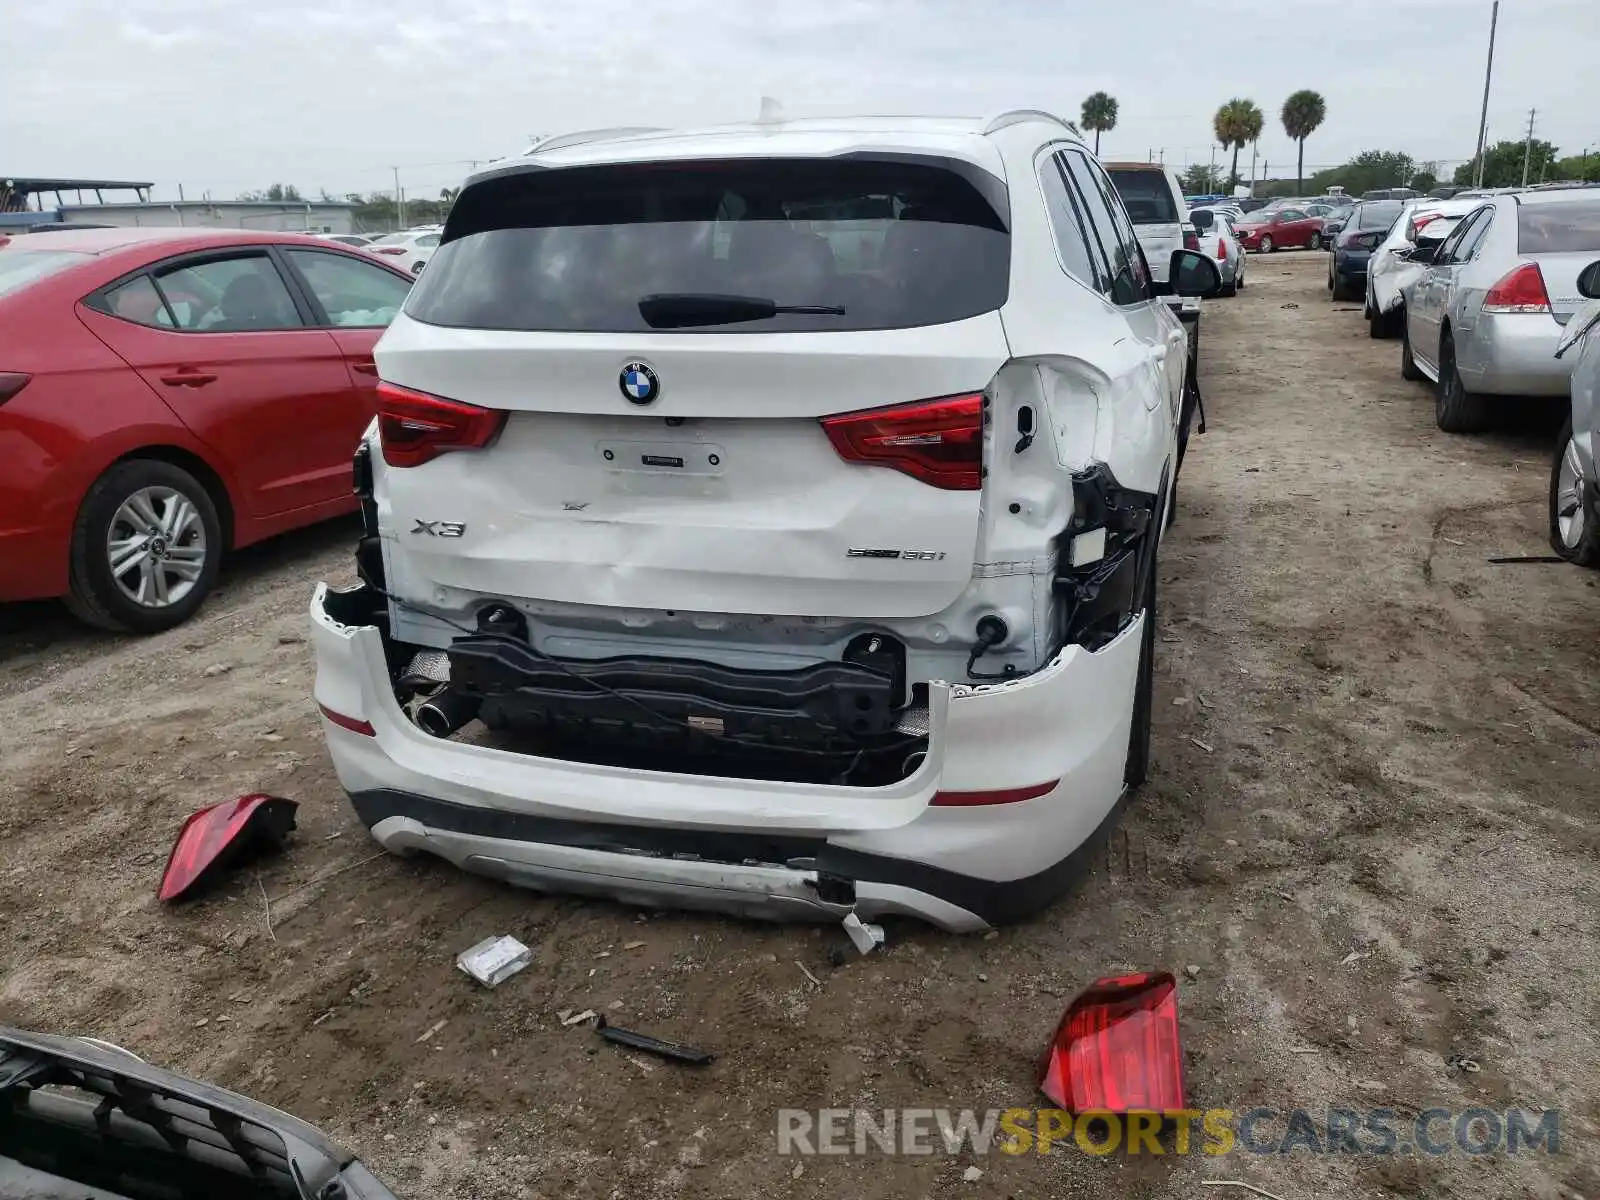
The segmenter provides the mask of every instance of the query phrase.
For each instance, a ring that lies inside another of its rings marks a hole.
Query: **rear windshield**
[[[1110,169],[1109,173],[1132,222],[1136,225],[1177,223],[1180,219],[1166,175],[1159,171],[1124,169]]]
[[[81,253],[66,251],[38,251],[9,249],[0,253],[0,296],[9,295],[40,279],[87,261],[90,256]]]
[[[1594,198],[1551,204],[1523,204],[1518,206],[1518,253],[1523,254],[1600,251],[1600,195]]]
[[[444,326],[539,331],[637,332],[668,327],[700,332],[841,331],[917,327],[956,321],[1000,308],[1008,295],[1010,245],[1004,184],[984,171],[943,158],[775,159],[613,165],[514,173],[467,187],[452,209],[443,243],[408,299],[405,311],[416,320]],[[773,308],[812,308],[811,312],[762,311]]]
[[[1404,207],[1404,202],[1397,200],[1381,200],[1362,203],[1357,209],[1354,228],[1358,230],[1386,230],[1392,226]]]

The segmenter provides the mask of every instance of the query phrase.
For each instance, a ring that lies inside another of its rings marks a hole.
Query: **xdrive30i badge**
[[[942,561],[946,557],[945,552],[925,550],[906,550],[887,548],[847,548],[847,557],[858,558],[889,559],[916,561]]]

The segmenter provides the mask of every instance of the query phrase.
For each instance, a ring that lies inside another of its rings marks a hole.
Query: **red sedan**
[[[1248,214],[1244,222],[1236,224],[1235,229],[1246,250],[1267,253],[1283,248],[1304,247],[1315,250],[1323,246],[1323,217],[1311,215],[1301,209],[1283,208]]]
[[[414,281],[371,257],[305,235],[178,229],[84,229],[0,241],[0,602],[61,596],[79,617],[103,628],[149,634],[189,618],[214,584],[224,551],[355,509],[350,473],[353,452],[375,409],[374,346]]]

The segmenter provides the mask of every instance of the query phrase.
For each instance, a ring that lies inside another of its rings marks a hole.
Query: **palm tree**
[[[1322,123],[1326,115],[1325,99],[1316,91],[1304,89],[1294,93],[1285,101],[1281,111],[1281,120],[1286,133],[1298,143],[1297,172],[1297,194],[1304,191],[1303,176],[1304,142]]]
[[[1119,108],[1118,101],[1104,91],[1098,91],[1086,98],[1082,105],[1081,125],[1083,129],[1094,132],[1095,136],[1094,152],[1098,156],[1100,148],[1100,133],[1110,131],[1116,126]]]
[[[1238,154],[1241,149],[1259,137],[1263,127],[1264,119],[1260,109],[1251,100],[1234,97],[1218,108],[1213,120],[1213,125],[1215,136],[1224,149],[1232,148],[1233,154],[1230,176],[1230,190],[1238,185]]]
[[[440,201],[448,207],[453,204],[460,191],[460,187],[454,188],[445,187],[440,190]]]

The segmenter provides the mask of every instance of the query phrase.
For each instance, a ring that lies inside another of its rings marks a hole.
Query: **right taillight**
[[[1184,1109],[1183,1055],[1179,1035],[1175,979],[1170,973],[1156,972],[1101,978],[1070,1003],[1047,1052],[1040,1080],[1041,1091],[1059,1107],[1073,1113],[1172,1113]]]
[[[377,388],[377,408],[379,437],[385,463],[392,467],[416,467],[450,451],[483,448],[492,442],[505,423],[507,413],[439,397],[381,382]]]
[[[1520,265],[1504,276],[1488,290],[1481,310],[1489,313],[1550,313],[1550,304],[1541,269],[1537,263],[1529,262]]]
[[[383,246],[379,247],[369,247],[371,252],[382,255],[402,255],[406,253],[406,248],[399,246]]]
[[[943,490],[978,490],[982,487],[983,395],[969,394],[822,418],[821,425],[839,455],[847,461],[890,467]]]
[[[0,405],[4,404],[21,391],[31,379],[31,374],[17,372],[0,372]]]

